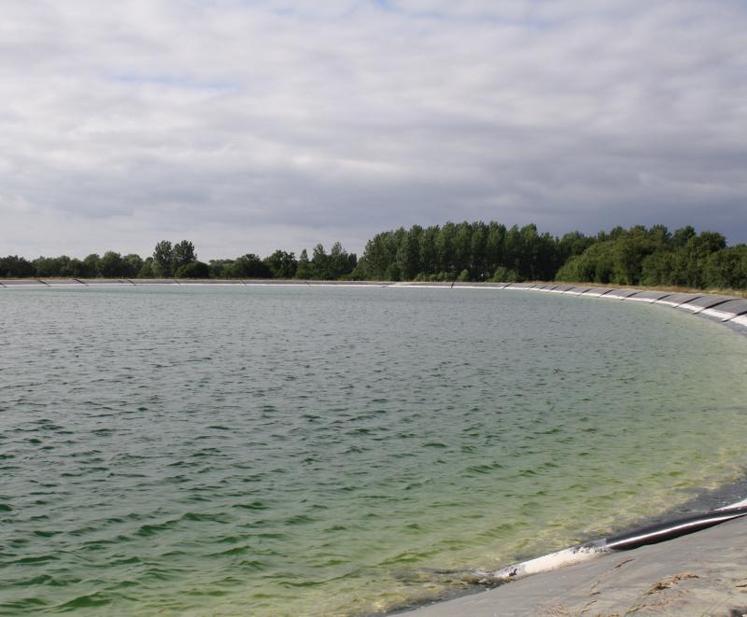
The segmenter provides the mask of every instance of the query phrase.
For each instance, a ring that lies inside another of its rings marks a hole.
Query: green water
[[[737,479],[747,463],[747,339],[717,324],[661,307],[584,298],[493,290],[363,289],[289,287],[0,290],[0,615],[359,615],[433,597],[459,583],[460,576],[434,573],[431,569],[492,568],[616,529],[691,498],[694,491]]]

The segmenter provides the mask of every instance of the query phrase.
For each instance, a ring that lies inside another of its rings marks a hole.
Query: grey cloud
[[[191,236],[206,258],[342,241],[355,251],[376,231],[403,225],[478,218],[521,224],[532,222],[557,234],[577,227],[590,232],[620,224],[664,223],[674,227],[690,223],[723,231],[733,241],[747,241],[747,153],[742,139],[747,132],[747,48],[743,45],[747,8],[733,1],[658,3],[635,1],[512,2],[413,0],[311,2],[304,0],[186,2],[131,0],[106,7],[92,0],[61,2],[11,2],[2,26],[0,71],[0,252],[84,253],[115,247],[147,253],[159,237]]]

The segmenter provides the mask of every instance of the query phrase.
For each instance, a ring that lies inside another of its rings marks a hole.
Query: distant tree
[[[53,277],[58,275],[55,262],[53,258],[49,258],[41,256],[33,260],[34,275],[38,277]]]
[[[716,288],[747,289],[747,245],[743,244],[724,249],[710,254],[706,261],[704,268],[704,282],[706,286]]]
[[[674,270],[674,263],[677,256],[675,252],[670,250],[653,252],[642,260],[641,284],[652,286],[659,285],[670,285],[674,284],[673,274]]]
[[[488,225],[488,229],[485,247],[486,270],[493,273],[497,268],[505,263],[505,249],[506,227],[492,220]]]
[[[367,242],[364,252],[364,257],[366,265],[367,278],[374,280],[380,280],[389,278],[388,271],[393,262],[396,258],[398,248],[393,232],[385,232],[377,234]]]
[[[357,260],[356,266],[349,276],[350,279],[359,281],[364,280],[372,280],[373,278],[370,274],[366,260],[362,258],[363,259]]]
[[[0,277],[20,278],[31,277],[34,275],[34,267],[32,263],[25,258],[14,255],[0,258]]]
[[[57,257],[39,257],[33,261],[34,274],[39,277],[77,277],[84,276],[84,264],[79,259],[71,258],[65,255]]]
[[[236,259],[229,267],[228,271],[231,278],[272,278],[272,273],[270,270],[257,255],[249,253]]]
[[[153,270],[156,277],[169,278],[173,276],[174,250],[170,241],[164,240],[156,244],[153,254]]]
[[[180,266],[175,272],[175,278],[206,279],[210,277],[210,269],[207,263],[197,261],[192,261]]]
[[[68,276],[76,278],[80,278],[85,277],[85,270],[83,262],[79,259],[75,258],[71,258],[68,264],[67,273],[65,276]]]
[[[453,251],[452,262],[454,272],[458,272],[461,274],[465,270],[469,271],[471,264],[471,242],[473,230],[471,224],[465,221],[456,225],[453,240]]]
[[[482,221],[478,221],[472,227],[472,233],[470,241],[470,280],[482,281],[488,279],[491,273],[487,267],[486,250],[488,231],[488,227]]]
[[[173,245],[173,263],[172,267],[174,271],[185,265],[196,261],[197,259],[194,246],[192,242],[187,240],[183,240]]]
[[[277,250],[266,258],[264,262],[271,272],[273,277],[279,279],[290,279],[295,276],[298,263],[295,258],[294,253],[289,253],[281,250]]]
[[[141,268],[137,274],[137,277],[145,279],[150,278],[155,278],[154,265],[154,261],[152,257],[149,257],[145,259]]]
[[[437,256],[436,239],[440,231],[438,226],[428,226],[420,236],[419,249],[419,265],[420,263],[419,273],[426,275],[434,274],[437,270],[438,263]]]
[[[421,226],[414,226],[408,231],[402,230],[401,238],[396,255],[396,262],[402,275],[405,280],[412,280],[418,275],[421,270],[420,253],[420,239],[423,232]]]
[[[580,255],[596,241],[594,238],[586,236],[577,231],[564,234],[558,242],[558,253],[559,265],[563,264],[571,257]]]
[[[311,262],[311,266],[312,278],[326,280],[332,278],[330,274],[330,262],[329,257],[326,252],[323,245],[320,243],[314,247]]]
[[[675,248],[682,248],[686,246],[689,240],[697,235],[695,229],[691,226],[686,226],[675,231],[672,237],[672,243]]]
[[[99,273],[105,278],[118,278],[124,276],[125,266],[123,258],[119,253],[112,251],[107,251],[101,258],[99,264]]]
[[[123,257],[122,272],[122,276],[126,278],[132,278],[137,277],[144,264],[143,260],[138,254],[129,254]]]
[[[747,245],[728,247],[722,234],[706,231],[698,233],[689,225],[671,233],[664,225],[619,227],[590,236],[571,231],[560,238],[539,232],[535,224],[508,228],[497,222],[463,222],[423,228],[417,225],[378,233],[367,242],[361,260],[336,241],[328,255],[321,243],[315,246],[311,260],[304,249],[297,260],[293,253],[277,250],[263,260],[251,252],[236,259],[211,260],[209,265],[198,261],[193,244],[185,239],[174,246],[168,241],[158,242],[152,256],[143,261],[137,254],[122,255],[110,250],[101,257],[93,253],[82,260],[64,255],[56,257],[40,257],[32,261],[16,256],[0,257],[0,277],[27,276],[50,277],[150,277],[167,276],[227,278],[286,278],[335,280],[346,279],[441,281],[468,280],[555,280],[636,285],[680,285],[692,287],[747,288]]]
[[[495,271],[491,279],[492,281],[497,282],[515,282],[520,281],[518,273],[514,270],[507,268],[503,266],[498,266]]]
[[[446,222],[440,229],[436,238],[436,256],[437,266],[434,270],[448,273],[449,277],[453,279],[453,273],[455,269],[455,252],[454,247],[456,232],[456,225],[451,222]]]
[[[295,278],[307,280],[312,278],[313,274],[311,264],[308,255],[307,250],[303,249],[300,254],[298,261]]]
[[[504,241],[503,261],[500,265],[519,272],[527,268],[519,268],[523,263],[524,256],[523,249],[522,234],[517,225],[513,225],[506,233]]]
[[[82,268],[81,276],[89,278],[100,276],[99,268],[100,256],[94,253],[95,254],[90,254],[83,260],[82,264]]]
[[[353,272],[357,264],[357,256],[353,253],[348,253],[342,246],[340,242],[336,242],[333,246],[327,259],[327,265],[326,280],[336,280],[347,277]]]
[[[219,259],[215,260],[210,260],[209,264],[210,278],[230,278],[230,273],[234,260],[226,259]]]
[[[610,283],[613,276],[613,248],[616,241],[610,240],[597,242],[589,247],[583,254],[570,257],[566,263],[559,269],[555,277],[559,281],[579,282],[586,281],[604,284]]]

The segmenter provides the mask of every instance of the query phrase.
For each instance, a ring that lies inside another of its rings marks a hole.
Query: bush
[[[491,281],[494,282],[517,282],[521,279],[518,274],[515,270],[501,266],[496,269]]]
[[[205,262],[195,261],[181,266],[176,270],[175,275],[176,278],[206,279],[210,277],[210,271],[209,267]]]

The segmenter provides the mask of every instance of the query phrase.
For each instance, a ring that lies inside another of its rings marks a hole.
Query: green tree
[[[143,259],[138,254],[128,254],[123,257],[123,267],[122,276],[126,278],[133,278],[138,276],[144,265]]]
[[[686,226],[675,231],[672,237],[672,243],[675,248],[683,248],[687,245],[691,238],[693,238],[697,235],[695,229],[691,226]]]
[[[210,269],[207,263],[197,261],[191,261],[178,267],[175,273],[175,278],[204,279],[210,278]]]
[[[145,279],[154,278],[155,276],[153,264],[155,263],[152,257],[147,257],[144,261],[142,266],[137,275],[138,278]]]
[[[21,278],[30,277],[34,275],[34,267],[32,263],[25,258],[14,255],[0,258],[0,277]]]
[[[408,231],[402,230],[401,238],[396,255],[396,262],[403,279],[408,280],[412,280],[421,272],[420,251],[420,239],[423,232],[421,226],[414,226]]]
[[[210,260],[209,264],[210,278],[230,278],[230,273],[234,260],[228,259],[216,259]]]
[[[119,253],[112,251],[107,251],[101,258],[99,265],[100,274],[105,278],[118,278],[124,275],[124,262],[121,255]]]
[[[182,240],[174,245],[172,256],[173,261],[172,268],[174,272],[181,267],[196,261],[197,259],[194,246],[192,242],[187,240]]]
[[[747,245],[743,244],[720,250],[709,255],[704,266],[704,283],[707,287],[741,289],[747,289]]]
[[[453,238],[453,252],[451,260],[453,271],[461,273],[465,270],[469,271],[471,264],[471,252],[472,226],[465,221],[456,225]]]
[[[310,261],[308,257],[307,249],[303,249],[300,254],[296,271],[296,278],[306,280],[313,278],[313,274]]]
[[[270,270],[256,254],[249,253],[238,258],[228,267],[228,273],[231,278],[254,278],[263,279],[272,278],[272,273]]]
[[[455,256],[454,247],[456,232],[456,225],[451,222],[446,222],[440,229],[436,239],[436,249],[437,271],[446,273],[452,279],[454,278],[455,264]]]
[[[507,268],[503,266],[498,266],[495,271],[491,279],[494,282],[516,282],[520,280],[518,273],[514,270]]]
[[[340,242],[335,242],[326,261],[327,265],[326,280],[336,280],[348,277],[354,270],[357,264],[357,256],[353,253],[349,253],[345,250]]]
[[[89,278],[100,276],[99,266],[100,258],[99,254],[93,253],[95,254],[90,254],[83,260],[82,264],[83,270],[82,268],[81,276]]]
[[[482,281],[487,279],[492,274],[488,269],[487,264],[486,250],[488,231],[488,227],[481,220],[473,224],[472,229],[470,252],[470,275],[472,280]]]
[[[276,250],[263,261],[272,273],[273,278],[282,279],[291,279],[295,276],[298,264],[293,253],[280,250]]]
[[[330,259],[321,243],[319,243],[314,247],[311,260],[311,265],[312,279],[329,280],[333,278],[331,271],[331,266]]]
[[[34,268],[35,276],[40,277],[60,277],[58,261],[54,258],[50,258],[42,256],[32,261]]]
[[[487,235],[485,249],[485,268],[487,272],[495,272],[496,268],[506,263],[504,254],[506,233],[506,229],[504,225],[491,221],[488,225]]]
[[[436,240],[440,230],[438,226],[428,226],[420,236],[419,249],[419,253],[420,273],[424,275],[435,274],[438,270],[438,257],[436,245]]]
[[[164,240],[156,244],[153,254],[153,266],[154,274],[158,277],[169,278],[173,276],[174,250],[170,241]]]

